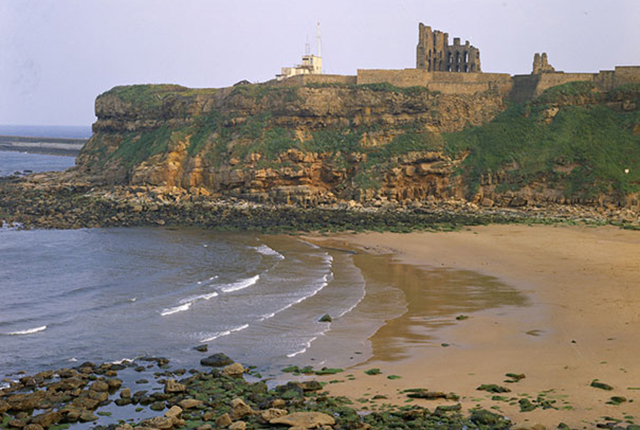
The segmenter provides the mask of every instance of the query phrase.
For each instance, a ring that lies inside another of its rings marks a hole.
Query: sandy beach
[[[479,406],[503,413],[517,423],[529,426],[541,424],[554,429],[561,421],[573,428],[592,428],[606,416],[637,424],[640,420],[640,232],[608,227],[493,225],[443,233],[369,233],[313,239],[320,244],[353,248],[378,257],[365,259],[370,267],[362,267],[364,275],[399,288],[407,305],[401,316],[393,317],[368,340],[372,356],[366,363],[345,370],[351,377],[327,377],[344,381],[327,385],[331,394],[346,396],[372,410],[385,403],[405,404],[408,400],[402,389],[419,388],[458,394],[464,410]],[[433,409],[438,405],[455,404],[455,401],[417,399],[409,402]],[[481,384],[496,384],[512,391],[498,394],[476,390]],[[541,406],[529,412],[520,412],[520,398]],[[611,392],[589,386],[595,379],[614,387]],[[506,373],[525,374],[519,382],[507,382]],[[625,397],[626,401],[618,405],[607,404],[613,396]],[[370,376],[363,371],[379,367],[381,374]],[[551,401],[554,408],[542,409],[542,400]],[[375,395],[387,397],[372,400]]]

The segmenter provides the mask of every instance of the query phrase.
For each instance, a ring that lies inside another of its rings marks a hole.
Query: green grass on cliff
[[[545,123],[545,113],[550,106],[541,103],[547,100],[553,100],[562,89],[552,88],[546,96],[529,106],[512,105],[488,124],[445,135],[448,151],[454,156],[468,151],[468,156],[462,166],[461,173],[470,185],[470,193],[475,192],[483,175],[497,173],[506,177],[505,185],[515,189],[543,178],[553,186],[562,184],[568,197],[592,197],[602,192],[613,193],[620,195],[638,191],[640,182],[640,136],[633,134],[634,124],[640,124],[640,113],[638,109],[628,112],[614,110],[604,104],[562,107],[554,117]],[[586,85],[583,90],[591,91]]]

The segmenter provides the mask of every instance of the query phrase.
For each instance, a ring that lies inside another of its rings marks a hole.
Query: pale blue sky
[[[551,64],[560,70],[593,72],[610,69],[617,65],[640,65],[640,0],[634,0],[296,0],[0,0],[0,124],[89,125],[94,121],[93,108],[95,96],[116,85],[139,83],[175,83],[192,87],[224,87],[243,79],[260,82],[272,79],[282,66],[290,66],[300,61],[307,36],[315,53],[316,22],[321,21],[323,62],[326,73],[355,74],[358,68],[384,68],[397,69],[414,67],[419,21],[480,47],[483,72],[529,73],[534,52],[547,51]]]

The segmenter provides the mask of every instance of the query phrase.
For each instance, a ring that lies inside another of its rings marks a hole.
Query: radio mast
[[[321,36],[320,23],[318,20],[317,25],[317,48],[318,52],[317,54],[319,58],[322,58],[321,49]],[[320,70],[320,73],[322,73],[322,67]]]

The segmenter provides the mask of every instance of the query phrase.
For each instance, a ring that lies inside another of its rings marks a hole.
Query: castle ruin
[[[312,84],[329,84],[360,85],[386,83],[399,87],[422,87],[445,94],[470,95],[489,91],[497,92],[506,98],[519,103],[524,103],[535,99],[551,87],[571,82],[581,81],[594,83],[601,91],[610,91],[624,84],[640,84],[640,66],[616,66],[614,70],[604,70],[597,73],[566,73],[557,70],[549,64],[547,54],[535,54],[532,74],[510,76],[506,73],[486,73],[481,71],[479,49],[472,46],[467,40],[463,46],[456,37],[452,46],[447,43],[449,35],[420,23],[416,68],[395,70],[385,69],[358,69],[356,75],[339,75],[314,73],[303,65],[304,72],[297,69],[296,73],[288,73],[283,69],[282,78],[278,79],[280,85],[297,86]]]
[[[532,74],[551,73],[555,72],[555,68],[550,65],[548,61],[547,53],[544,52],[540,55],[539,53],[535,53],[534,57],[533,64]]]
[[[432,31],[431,27],[419,23],[419,41],[417,47],[417,53],[416,68],[425,70],[430,72],[441,71],[474,73],[481,72],[480,61],[480,53],[479,49],[473,46],[467,40],[462,46],[459,38],[454,38],[454,44],[449,46],[449,34],[437,30]]]

